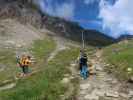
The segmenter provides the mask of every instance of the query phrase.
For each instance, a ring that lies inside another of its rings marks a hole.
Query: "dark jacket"
[[[85,65],[86,67],[87,63],[87,57],[81,57],[80,60],[80,70],[83,68],[81,67]]]

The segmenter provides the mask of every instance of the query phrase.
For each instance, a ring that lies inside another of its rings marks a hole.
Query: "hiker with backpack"
[[[25,76],[28,75],[29,71],[29,67],[31,64],[32,63],[31,58],[30,56],[22,55],[22,57],[17,57],[17,62],[18,66],[22,69],[22,73],[21,76]]]
[[[88,69],[87,60],[88,62],[87,56],[85,52],[81,51],[79,62],[80,75],[85,79],[87,79],[89,73]]]

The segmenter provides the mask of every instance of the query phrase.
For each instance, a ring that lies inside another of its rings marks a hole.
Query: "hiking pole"
[[[85,43],[84,36],[84,31],[82,31],[82,49],[86,48],[85,47]]]

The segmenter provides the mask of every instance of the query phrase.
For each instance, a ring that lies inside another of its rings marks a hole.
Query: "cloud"
[[[73,21],[80,23],[87,24],[90,23],[88,24],[93,24],[101,26],[102,24],[102,22],[98,20],[87,20],[81,19],[77,19]]]
[[[87,5],[92,4],[101,0],[84,0],[84,3]]]
[[[132,3],[133,5],[133,0],[118,0],[112,5],[108,2],[104,0],[101,0],[100,5],[100,9],[99,18],[101,18],[103,23],[103,29],[108,29],[106,28],[110,29],[111,32],[112,33],[108,34],[114,37],[118,37],[123,34],[127,33],[131,35],[133,35],[133,10],[132,10],[133,8]]]
[[[60,4],[56,2],[53,4],[55,5],[51,4],[55,1],[53,0],[37,0],[39,1],[39,5],[42,11],[49,14],[50,15],[59,17],[67,19],[73,19],[73,18],[75,14],[75,5],[72,1],[70,2],[64,2],[61,4]]]
[[[65,3],[63,4],[59,7],[56,8],[56,15],[61,17],[64,18],[73,18],[74,16],[74,9],[75,9],[73,4],[71,3]]]

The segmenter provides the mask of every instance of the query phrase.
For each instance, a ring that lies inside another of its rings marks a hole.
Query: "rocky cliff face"
[[[29,23],[33,25],[34,26],[39,27],[39,26],[41,23],[41,17],[39,13],[37,11],[34,5],[33,5],[29,3],[23,1],[31,1],[29,0],[1,0],[0,3],[0,19],[4,19],[9,18],[17,19],[19,21],[24,24]]]

